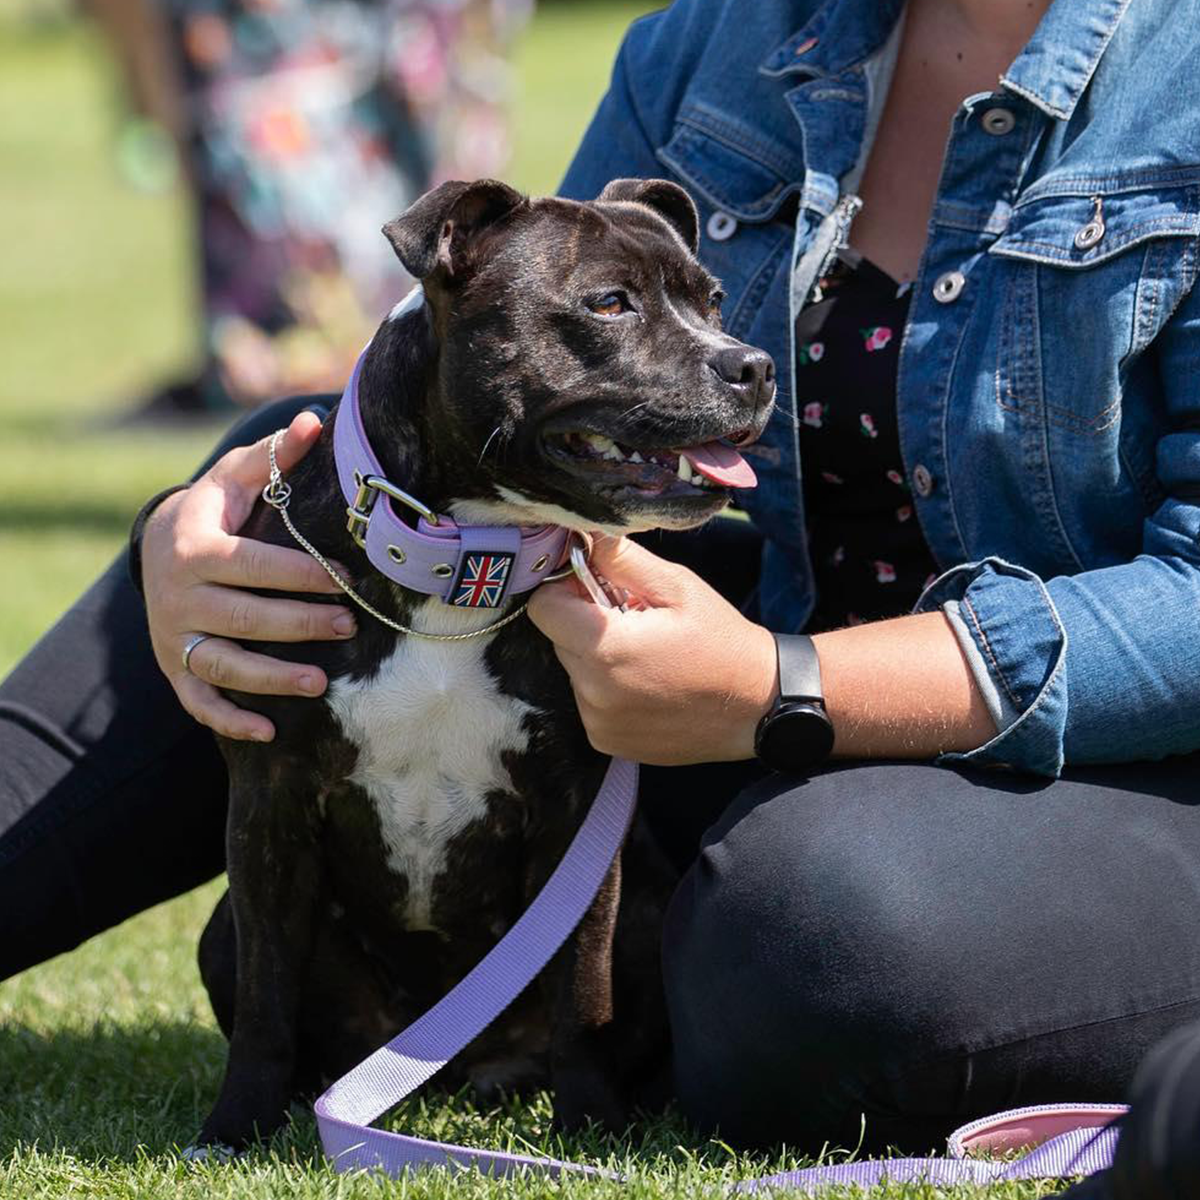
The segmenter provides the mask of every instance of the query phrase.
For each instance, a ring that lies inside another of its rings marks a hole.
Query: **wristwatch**
[[[823,762],[830,755],[834,742],[833,725],[825,709],[818,656],[812,639],[808,636],[775,634],[780,685],[780,693],[773,706],[760,720],[755,733],[755,753],[766,766],[781,772],[799,771]]]

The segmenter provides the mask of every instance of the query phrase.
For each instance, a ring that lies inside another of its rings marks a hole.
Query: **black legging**
[[[866,1114],[867,1145],[929,1150],[956,1124],[997,1108],[1059,1099],[1118,1100],[1148,1048],[1200,1012],[1200,754],[1153,763],[1068,770],[1060,781],[909,763],[842,764],[800,780],[766,775],[746,764],[646,770],[643,799],[655,830],[687,872],[673,902],[666,927],[666,972],[681,1102],[690,1116],[742,1142],[784,1141],[803,1148],[858,1142],[860,1114]],[[118,562],[40,642],[0,687],[0,977],[20,971],[222,870],[225,771],[209,734],[183,713],[152,659],[140,600]],[[649,540],[650,544],[697,567],[732,596],[745,590],[758,554],[750,527],[721,523],[706,534]],[[226,442],[247,442],[285,423],[303,404],[294,400],[253,415]]]

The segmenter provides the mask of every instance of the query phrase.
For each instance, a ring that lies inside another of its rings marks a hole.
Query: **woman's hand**
[[[771,633],[746,619],[690,570],[661,559],[628,539],[597,537],[591,565],[613,585],[624,587],[645,606],[625,612],[596,606],[572,579],[544,585],[535,592],[528,607],[531,620],[551,641],[571,680],[578,707],[591,744],[598,750],[648,764],[669,765],[751,758],[756,724],[770,706],[777,691],[776,651]]]
[[[328,680],[317,666],[284,662],[245,649],[226,638],[272,641],[339,640],[354,636],[354,616],[346,607],[259,596],[239,589],[262,588],[285,591],[331,593],[339,590],[326,573],[307,553],[236,536],[269,478],[268,437],[251,446],[230,451],[187,489],[167,498],[146,522],[142,544],[142,577],[152,645],[158,663],[186,710],[197,720],[229,738],[270,742],[275,731],[267,717],[240,709],[218,692],[218,687],[262,694],[315,696],[323,693]],[[314,413],[302,413],[295,418],[277,447],[277,462],[286,473],[316,442],[322,425]],[[213,635],[195,647],[185,671],[181,657],[188,639],[199,633]]]

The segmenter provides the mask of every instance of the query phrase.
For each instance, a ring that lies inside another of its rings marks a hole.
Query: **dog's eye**
[[[622,292],[610,292],[590,302],[588,306],[593,313],[605,317],[616,317],[627,311],[632,311],[632,307],[629,303],[627,298]]]

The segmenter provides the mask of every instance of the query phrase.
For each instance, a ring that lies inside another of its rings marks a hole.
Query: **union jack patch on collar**
[[[515,556],[511,553],[486,551],[465,555],[461,569],[448,602],[456,606],[467,607],[497,608],[502,602]]]

